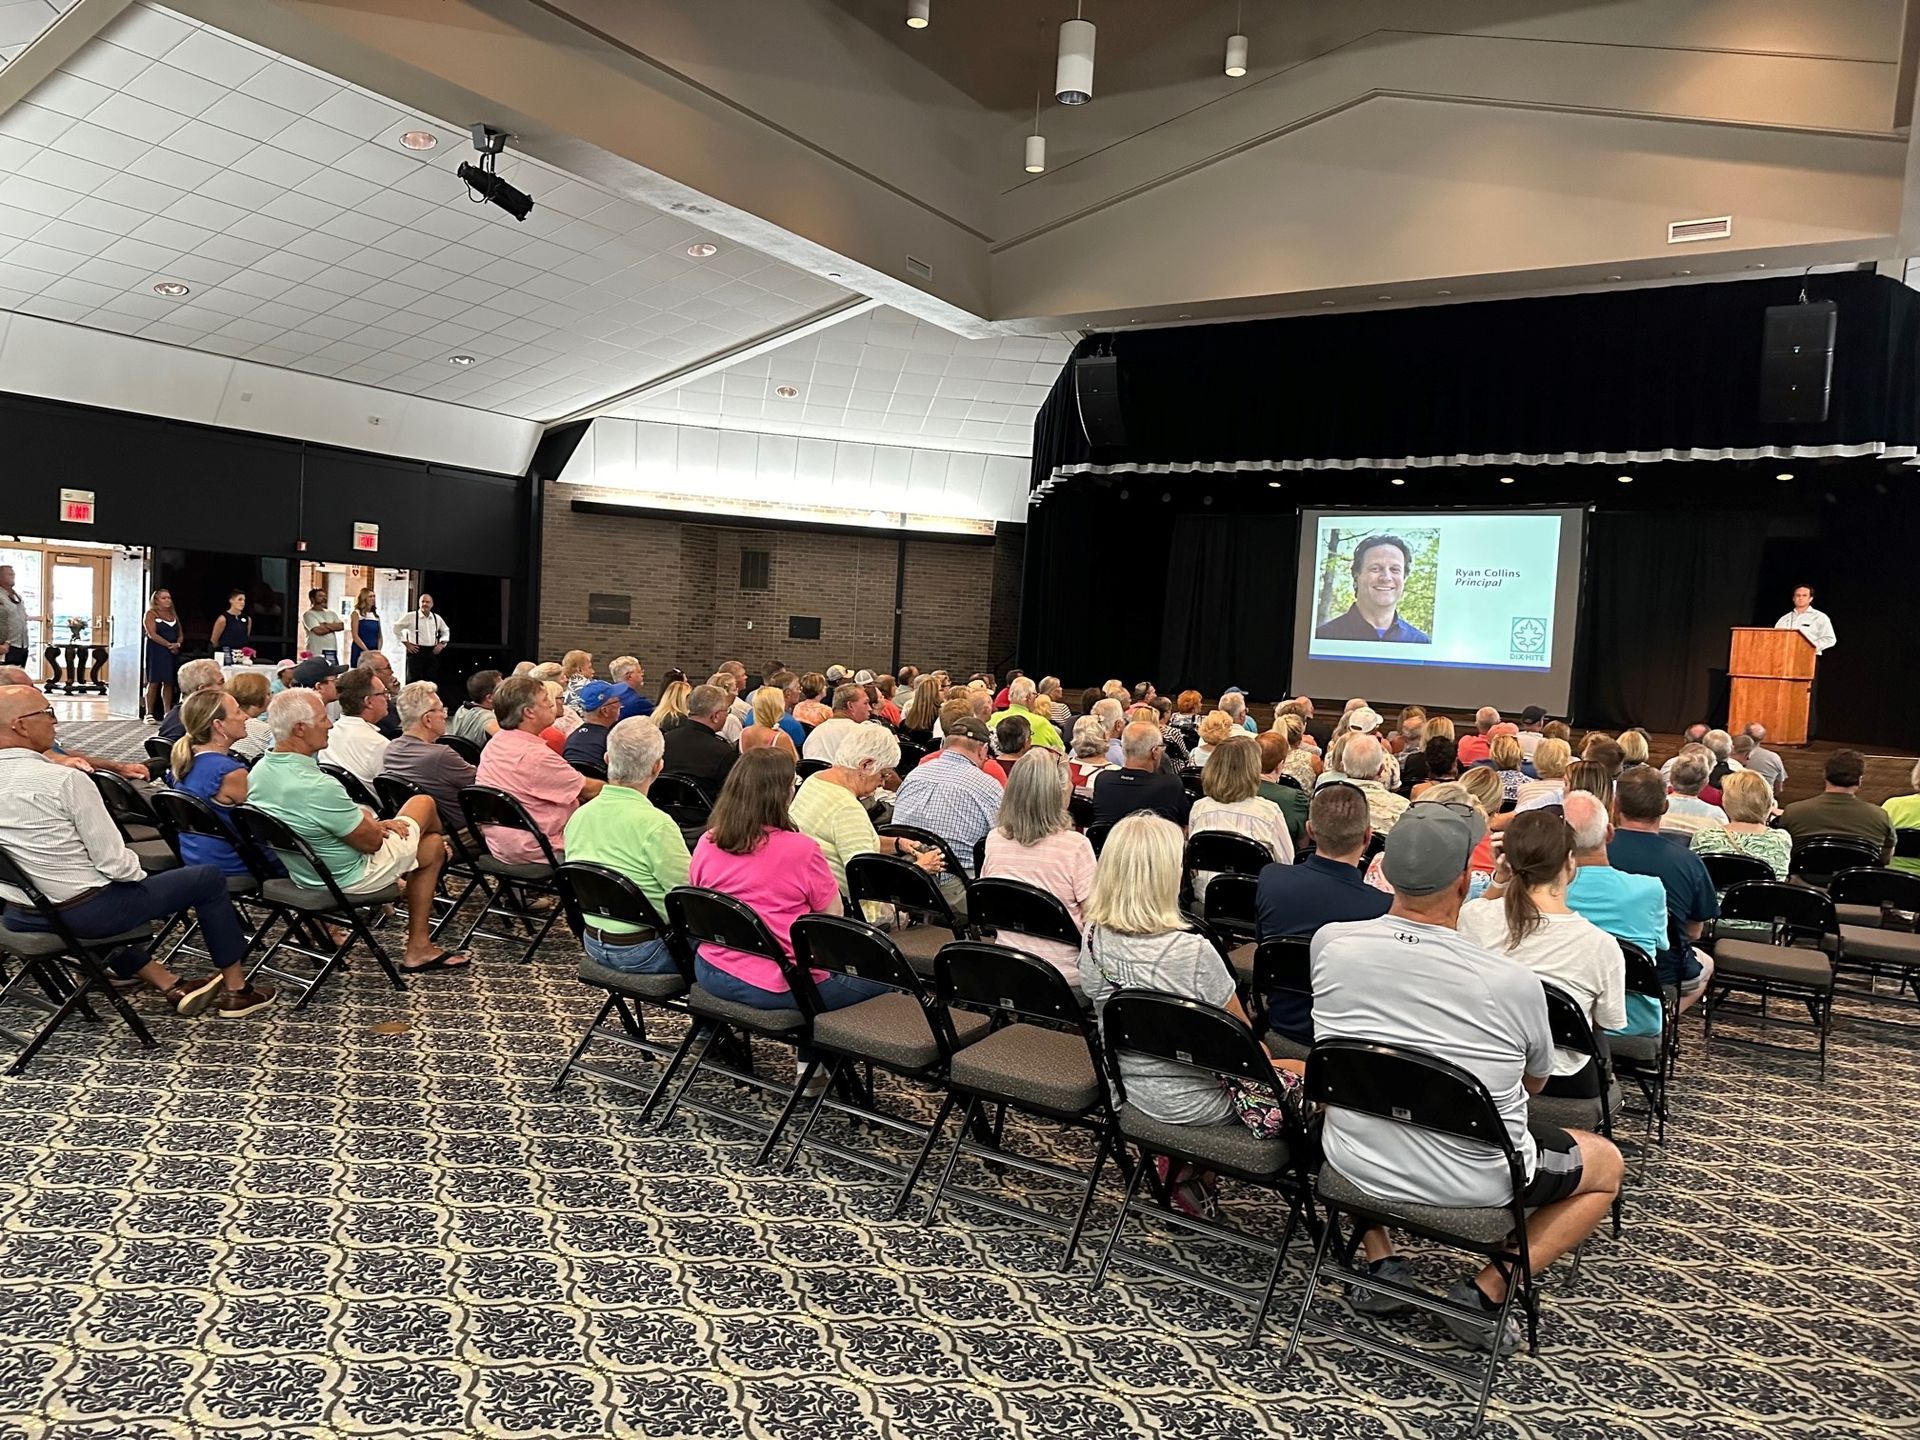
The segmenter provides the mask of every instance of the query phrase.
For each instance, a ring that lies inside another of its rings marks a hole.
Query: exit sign
[[[95,492],[63,488],[60,492],[60,518],[63,523],[91,525],[95,522]]]
[[[353,549],[357,552],[375,552],[378,548],[379,527],[375,523],[355,522],[353,529]]]

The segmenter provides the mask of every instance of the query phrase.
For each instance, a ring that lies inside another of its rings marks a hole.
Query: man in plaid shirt
[[[945,841],[971,875],[975,845],[994,828],[1003,791],[980,767],[988,757],[989,731],[983,722],[969,714],[944,725],[943,748],[938,756],[915,768],[902,782],[893,810],[893,822],[928,829]],[[960,877],[940,875],[941,886],[957,909],[965,904]]]

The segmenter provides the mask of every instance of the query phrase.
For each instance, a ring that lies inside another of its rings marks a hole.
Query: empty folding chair
[[[1920,934],[1914,933],[1920,913],[1920,875],[1873,866],[1843,870],[1834,876],[1828,890],[1839,926],[1840,945],[1835,957],[1838,974],[1864,976],[1868,981],[1867,996],[1871,998],[1878,979],[1886,976],[1897,981],[1894,999],[1911,986],[1920,1000]]]
[[[843,1160],[877,1170],[902,1181],[889,1214],[896,1216],[902,1212],[956,1101],[948,1092],[931,1126],[880,1109],[870,1083],[856,1086],[855,1067],[877,1067],[910,1081],[943,1089],[953,1053],[987,1034],[991,1021],[982,1013],[941,1007],[927,992],[909,961],[885,932],[862,921],[824,914],[801,917],[793,926],[794,960],[782,968],[812,1025],[812,1046],[817,1056],[802,1076],[803,1086],[824,1059],[833,1082],[818,1093],[782,1169],[788,1170],[811,1137],[820,1112],[827,1107],[916,1138],[921,1142],[911,1168],[879,1160],[871,1152],[814,1140],[810,1142]],[[834,1011],[820,1009],[811,974],[814,969],[855,977],[888,987],[886,993]],[[834,1086],[864,1102],[845,1105],[828,1099]]]
[[[1834,982],[1834,957],[1842,943],[1833,904],[1826,894],[1805,886],[1769,881],[1747,881],[1732,887],[1721,900],[1721,919],[1757,922],[1765,927],[1766,939],[1717,938],[1712,949],[1715,968],[1703,1005],[1703,1049],[1710,1045],[1713,1030],[1730,994],[1737,992],[1759,996],[1761,1023],[1767,1024],[1769,999],[1786,998],[1806,1004],[1818,1036],[1819,1074],[1824,1079]]]
[[[947,1083],[950,1094],[965,1104],[961,1124],[922,1222],[930,1223],[947,1193],[1001,1215],[1038,1223],[1068,1233],[1061,1269],[1070,1269],[1099,1178],[1115,1139],[1100,1066],[1098,1038],[1076,992],[1054,966],[1005,946],[958,940],[942,949],[936,959],[936,1003],[993,1016],[996,1028],[952,1057]],[[1070,1168],[1000,1148],[1008,1109],[1094,1137],[1094,1157],[1072,1221],[1015,1206],[976,1191],[952,1189],[953,1176],[962,1153],[1028,1172],[1080,1184],[1083,1177]],[[994,1143],[989,1146],[969,1137],[985,1107],[995,1107]]]
[[[601,965],[583,953],[578,963],[579,982],[604,992],[606,998],[550,1087],[557,1092],[575,1070],[649,1094],[642,1112],[643,1123],[662,1094],[671,1071],[664,1062],[655,1084],[643,1087],[626,1074],[584,1057],[591,1042],[600,1038],[667,1062],[680,1052],[681,1044],[658,1041],[647,1034],[646,1013],[648,1006],[687,1017],[686,999],[693,982],[691,954],[631,878],[601,864],[570,861],[559,866],[558,875],[570,923],[582,940],[591,926],[605,943],[627,945],[652,937],[665,937],[676,962],[674,971],[657,973],[628,972]],[[602,1029],[612,1013],[619,1015],[620,1029]],[[602,930],[609,922],[638,928],[622,931]]]
[[[1613,1139],[1613,1117],[1621,1108],[1624,1100],[1613,1073],[1609,1054],[1577,1000],[1551,981],[1541,980],[1554,1046],[1586,1057],[1588,1066],[1578,1076],[1553,1078],[1548,1088],[1568,1093],[1537,1093],[1528,1098],[1528,1117],[1567,1130],[1582,1130]],[[1613,1236],[1617,1239],[1621,1230],[1622,1193],[1616,1193],[1612,1211]]]
[[[1209,931],[1216,937],[1235,973],[1237,985],[1244,991],[1253,981],[1258,932],[1257,877],[1239,873],[1220,873],[1213,876],[1206,889],[1206,900],[1199,914]]]
[[[1503,1117],[1482,1081],[1461,1067],[1409,1048],[1340,1038],[1316,1043],[1306,1067],[1307,1101],[1372,1117],[1377,1124],[1404,1126],[1466,1146],[1490,1148],[1506,1162],[1511,1184],[1510,1200],[1488,1207],[1448,1207],[1404,1203],[1370,1194],[1326,1161],[1314,1186],[1327,1215],[1282,1365],[1290,1362],[1304,1333],[1325,1334],[1479,1388],[1472,1434],[1479,1431],[1498,1369],[1501,1338],[1516,1304],[1525,1313],[1529,1352],[1537,1346],[1538,1307],[1521,1200],[1527,1185],[1524,1164],[1513,1145]],[[1492,1314],[1407,1284],[1350,1269],[1337,1258],[1350,1255],[1360,1233],[1377,1226],[1395,1229],[1488,1258],[1506,1274],[1509,1286],[1502,1304]],[[1426,1349],[1398,1343],[1367,1327],[1316,1317],[1311,1312],[1322,1277],[1330,1268],[1349,1285],[1384,1291],[1417,1308],[1486,1329],[1489,1335],[1484,1371],[1447,1360]]]
[[[1797,841],[1793,848],[1790,868],[1792,876],[1815,888],[1825,889],[1835,875],[1846,869],[1858,867],[1878,867],[1882,862],[1882,851],[1878,845],[1860,837],[1843,834],[1819,834]]]
[[[1131,1141],[1140,1153],[1092,1284],[1098,1289],[1115,1255],[1134,1266],[1255,1305],[1247,1345],[1256,1345],[1295,1229],[1306,1213],[1307,1180],[1299,1161],[1301,1133],[1290,1115],[1278,1134],[1258,1136],[1234,1114],[1212,1125],[1172,1124],[1154,1118],[1128,1100],[1122,1061],[1128,1056],[1184,1067],[1225,1085],[1262,1087],[1278,1102],[1284,1085],[1247,1025],[1230,1014],[1192,999],[1145,990],[1124,989],[1107,997],[1099,1018],[1120,1143]],[[1155,1208],[1161,1219],[1175,1227],[1243,1246],[1272,1257],[1264,1288],[1255,1289],[1205,1274],[1185,1265],[1117,1248],[1129,1214],[1138,1212],[1141,1182],[1155,1172],[1156,1157],[1190,1165],[1279,1194],[1287,1208],[1279,1242],[1216,1222],[1184,1215],[1163,1201]]]
[[[249,979],[262,972],[299,991],[294,1009],[303,1008],[315,990],[340,966],[356,941],[366,946],[383,968],[395,989],[404,989],[402,976],[375,937],[370,923],[384,907],[402,898],[401,885],[392,884],[362,895],[348,896],[301,836],[281,820],[249,803],[232,808],[232,821],[241,838],[264,852],[277,854],[288,877],[267,879],[259,897],[272,913],[257,935],[263,941],[276,920],[286,927],[249,972]],[[320,963],[316,972],[308,977],[278,967],[273,962],[282,950]],[[314,926],[343,925],[347,934],[327,951],[316,947]],[[317,885],[295,877],[303,874],[317,876]]]
[[[155,930],[147,923],[113,936],[83,939],[75,934],[62,913],[6,851],[0,848],[0,882],[25,896],[24,908],[37,912],[45,928],[40,930],[17,929],[0,923],[0,950],[19,963],[0,990],[0,1006],[15,1002],[44,1013],[46,1018],[30,1036],[0,1025],[0,1037],[20,1048],[6,1073],[19,1074],[75,1010],[91,1021],[98,1018],[87,1002],[89,994],[104,996],[146,1050],[157,1044],[141,1019],[114,988],[103,963],[111,953],[128,945],[149,943]]]
[[[846,864],[847,886],[857,914],[866,901],[890,905],[902,919],[916,923],[893,932],[891,938],[922,977],[932,977],[935,957],[941,948],[966,934],[966,922],[956,915],[935,878],[902,856],[875,854],[854,855]]]
[[[473,837],[466,847],[477,871],[494,882],[482,908],[460,941],[462,947],[477,933],[518,944],[524,936],[481,929],[490,915],[503,915],[532,933],[519,959],[528,964],[563,912],[557,876],[558,860],[548,839],[515,796],[494,787],[476,785],[464,788],[459,795]],[[485,832],[490,826],[530,836],[540,858],[526,862],[498,860],[486,843]],[[552,906],[543,911],[534,908],[534,900],[551,896]]]
[[[1305,1060],[1311,1049],[1311,1008],[1313,996],[1310,952],[1311,936],[1286,936],[1265,938],[1256,945],[1251,989],[1255,1005],[1264,1010],[1268,1027],[1263,1041],[1275,1058]]]

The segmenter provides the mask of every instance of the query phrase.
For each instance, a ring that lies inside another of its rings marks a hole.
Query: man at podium
[[[1813,591],[1809,586],[1800,586],[1793,591],[1792,608],[1776,621],[1775,629],[1798,629],[1813,645],[1817,653],[1822,655],[1835,644],[1836,638],[1832,622],[1826,614],[1812,607]]]

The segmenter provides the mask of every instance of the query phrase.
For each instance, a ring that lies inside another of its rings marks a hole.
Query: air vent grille
[[[1673,244],[1728,239],[1732,232],[1732,221],[1730,215],[1703,219],[1670,222],[1668,229],[1668,243]]]
[[[923,279],[932,279],[934,271],[931,264],[909,254],[906,258],[906,265],[909,272],[916,277]]]

